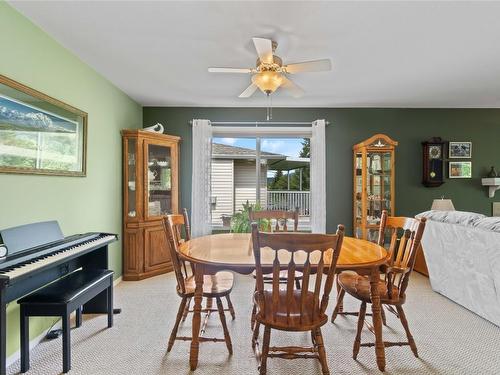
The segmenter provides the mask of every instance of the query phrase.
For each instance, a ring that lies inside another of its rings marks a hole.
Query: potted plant
[[[251,233],[251,224],[249,216],[249,210],[256,211],[262,210],[260,204],[250,204],[247,199],[246,204],[243,204],[243,209],[233,215],[231,219],[231,231],[234,233]],[[269,219],[259,219],[258,222],[260,230],[265,230],[269,224]]]

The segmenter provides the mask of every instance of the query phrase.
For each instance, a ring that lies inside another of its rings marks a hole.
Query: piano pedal
[[[62,329],[54,329],[56,330],[52,330],[47,333],[45,338],[48,340],[51,340],[56,339],[61,336],[63,332]]]

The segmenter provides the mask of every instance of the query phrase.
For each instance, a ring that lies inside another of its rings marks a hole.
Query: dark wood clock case
[[[441,186],[444,182],[444,177],[445,171],[444,171],[445,143],[440,137],[434,137],[422,143],[423,153],[423,169],[422,184],[427,187],[436,187]]]

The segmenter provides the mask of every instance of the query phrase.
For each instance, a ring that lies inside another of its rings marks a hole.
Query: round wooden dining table
[[[255,269],[255,264],[250,233],[226,233],[205,236],[194,238],[181,244],[179,251],[180,257],[194,264],[196,287],[195,291],[192,324],[192,338],[190,350],[190,367],[193,371],[197,368],[199,351],[203,285],[204,275],[211,275],[223,270],[228,270],[242,274],[251,274]],[[385,368],[385,354],[382,333],[382,322],[380,297],[377,289],[380,279],[380,266],[387,261],[388,254],[385,248],[369,241],[345,236],[335,272],[350,270],[369,276],[371,285],[372,316],[375,339],[375,349],[378,368],[383,372]],[[273,255],[272,250],[261,249],[261,265],[272,267]],[[314,260],[311,256],[311,264],[314,265]],[[297,265],[301,261],[297,259]],[[249,291],[249,297],[253,291]]]

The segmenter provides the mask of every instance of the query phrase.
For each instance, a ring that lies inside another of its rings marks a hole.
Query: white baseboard
[[[30,352],[35,347],[41,342],[42,342],[45,337],[47,333],[48,332],[44,330],[40,335],[30,341]],[[7,368],[18,360],[19,360],[20,356],[20,349],[14,353],[6,359],[6,364]],[[62,325],[61,320],[58,320],[51,329],[52,330],[61,329]],[[114,279],[113,286],[115,286],[122,282],[122,277],[120,275],[120,277],[115,280]],[[73,317],[72,320],[74,320]]]
[[[113,286],[115,286],[119,284],[121,281],[122,283],[123,278],[122,280],[122,276],[119,277],[115,280],[114,281]]]

